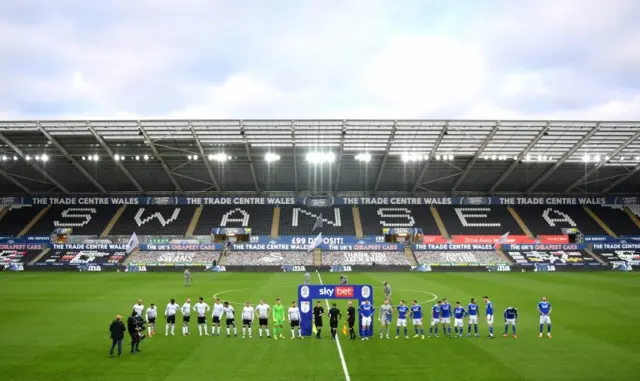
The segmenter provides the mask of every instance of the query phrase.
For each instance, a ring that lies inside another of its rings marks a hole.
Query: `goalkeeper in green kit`
[[[281,300],[278,298],[275,305],[273,306],[272,311],[274,323],[273,332],[274,330],[274,339],[279,339],[277,337],[284,338],[283,331],[284,327],[285,315],[284,308],[281,303]]]

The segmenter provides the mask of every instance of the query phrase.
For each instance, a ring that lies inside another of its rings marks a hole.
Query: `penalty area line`
[[[346,362],[341,346],[338,331],[336,334],[336,343],[339,355],[344,373],[346,381],[351,381],[350,377]],[[320,284],[323,285],[323,282],[321,276],[319,272],[317,272]],[[331,309],[329,304],[328,299],[325,299],[325,304],[326,302],[327,309]]]

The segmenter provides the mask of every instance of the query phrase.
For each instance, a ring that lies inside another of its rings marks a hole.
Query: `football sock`
[[[512,331],[515,336],[516,332],[516,325],[514,325],[516,324],[512,325]]]
[[[244,337],[246,334],[246,327],[242,327],[242,333]]]
[[[202,325],[198,325],[199,334],[202,335]]]
[[[452,327],[448,326],[448,331],[449,337],[451,334],[451,328]]]
[[[508,324],[505,324],[504,329],[504,334],[507,334],[508,332]]]
[[[548,324],[547,329],[548,327],[548,333],[551,333],[551,324]]]
[[[422,327],[420,327],[421,335],[424,335],[425,331],[424,333],[424,328]]]
[[[235,335],[237,335],[237,327],[234,326],[233,328],[234,334]]]
[[[474,330],[477,335],[478,332],[478,325],[476,324],[474,324]]]
[[[228,327],[226,329],[228,337],[230,334],[230,328]]]
[[[166,324],[165,329],[165,335],[168,335],[169,331],[169,324]]]
[[[407,336],[408,334],[408,328],[406,327],[404,327],[404,335]]]
[[[259,328],[259,337],[262,337],[263,329],[261,328]]]
[[[267,328],[264,330],[266,331],[266,335],[269,336],[270,336],[269,329]]]
[[[493,326],[491,326],[490,325],[489,330],[490,335],[493,335],[493,330],[494,332]]]

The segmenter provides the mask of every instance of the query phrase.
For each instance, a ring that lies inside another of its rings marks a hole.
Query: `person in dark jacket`
[[[140,336],[139,331],[140,329],[138,324],[137,313],[136,311],[133,311],[131,315],[128,319],[127,326],[131,339],[131,354],[141,351],[139,350]]]
[[[122,320],[122,315],[117,315],[115,320],[113,320],[110,326],[110,336],[112,340],[112,343],[110,351],[110,356],[113,357],[114,355],[114,350],[117,344],[118,350],[118,356],[122,355],[122,342],[124,338],[124,332],[127,330]]]

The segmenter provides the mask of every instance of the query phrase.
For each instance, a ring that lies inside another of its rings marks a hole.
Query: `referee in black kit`
[[[323,324],[322,317],[324,313],[324,309],[322,306],[320,301],[317,301],[316,305],[313,310],[314,322],[314,327],[315,325],[317,331],[316,336],[317,339],[321,339],[321,332]]]
[[[349,328],[350,336],[349,340],[356,340],[356,336],[354,328],[356,315],[356,310],[351,301],[348,302],[347,315],[347,321]]]
[[[133,311],[127,322],[127,328],[129,332],[131,339],[131,354],[135,354],[137,352],[142,352],[139,350],[139,346],[141,339],[140,331],[145,328],[140,326],[139,319],[136,311]]]
[[[335,340],[337,332],[339,321],[342,317],[340,310],[337,308],[337,304],[333,302],[332,307],[329,311],[329,319],[332,339]]]

